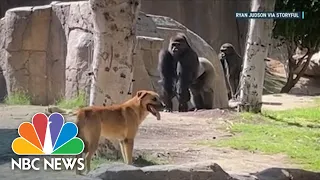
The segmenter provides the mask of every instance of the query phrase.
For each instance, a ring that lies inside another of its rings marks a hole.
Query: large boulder
[[[316,53],[312,56],[309,64],[308,67],[305,72],[305,75],[316,77],[320,77],[320,51]]]

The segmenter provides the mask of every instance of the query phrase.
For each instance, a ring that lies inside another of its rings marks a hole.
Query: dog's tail
[[[92,114],[92,109],[80,109],[82,110],[78,110],[77,115],[77,117],[76,122],[75,122],[78,128],[84,127],[85,124],[88,118],[90,118],[90,117]]]

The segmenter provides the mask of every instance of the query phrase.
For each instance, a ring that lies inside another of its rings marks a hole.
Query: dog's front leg
[[[134,139],[130,139],[126,138],[124,141],[124,148],[126,156],[126,161],[127,159],[126,163],[130,165],[131,163],[132,165],[132,156],[134,143]]]
[[[127,155],[126,157],[124,146],[125,146],[124,140],[120,140],[119,142],[122,156],[123,158],[124,163],[127,163],[127,157],[126,159]]]

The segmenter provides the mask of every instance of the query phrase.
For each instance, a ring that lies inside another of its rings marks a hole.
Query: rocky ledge
[[[273,168],[267,169],[261,172],[256,173],[247,175],[243,175],[229,174],[222,169],[218,164],[210,162],[204,162],[200,163],[191,163],[179,165],[158,165],[143,167],[141,168],[123,164],[122,163],[106,164],[102,164],[96,169],[90,172],[87,176],[94,179],[109,180],[320,180],[320,173],[315,173],[313,172],[295,169],[289,169]]]

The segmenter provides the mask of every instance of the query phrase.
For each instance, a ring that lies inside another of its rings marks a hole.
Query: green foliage
[[[22,92],[16,92],[12,93],[5,98],[4,103],[10,105],[30,105],[31,103],[31,99],[26,93]]]
[[[86,96],[84,92],[80,92],[77,96],[71,99],[61,99],[61,100],[57,102],[57,106],[64,109],[75,109],[86,106]]]
[[[276,19],[275,29],[273,30],[273,34],[275,37],[280,36],[285,38],[285,40],[296,42],[300,41],[302,46],[308,48],[312,50],[316,50],[319,48],[320,40],[319,32],[320,26],[320,4],[319,0],[276,0],[275,11],[280,12],[295,12],[304,11],[305,15],[305,19],[294,19],[290,20],[286,19]]]

